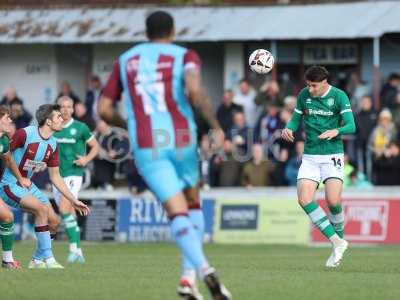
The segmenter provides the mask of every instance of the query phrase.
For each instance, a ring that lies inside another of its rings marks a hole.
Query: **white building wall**
[[[92,50],[92,73],[98,75],[101,79],[104,85],[105,84],[112,70],[113,65],[116,60],[119,56],[121,54],[128,49],[134,45],[128,44],[94,44]]]
[[[17,89],[17,94],[22,99],[27,110],[33,113],[39,105],[53,100],[56,94],[57,78],[57,66],[55,56],[54,46],[50,45],[2,45],[0,49],[0,89],[2,96],[7,86],[12,85]]]
[[[91,63],[90,59],[91,45],[62,44],[56,46],[57,74],[57,95],[60,90],[62,82],[67,81],[71,84],[72,89],[79,98],[84,102],[86,92]]]

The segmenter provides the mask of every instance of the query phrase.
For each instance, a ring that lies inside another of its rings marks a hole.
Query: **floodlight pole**
[[[381,78],[380,73],[380,37],[374,37],[373,42],[373,89],[374,105],[377,110],[381,109],[380,108],[380,82]]]

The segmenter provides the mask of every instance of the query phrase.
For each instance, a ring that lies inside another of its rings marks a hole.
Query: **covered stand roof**
[[[334,4],[279,6],[227,7],[169,7],[163,8],[174,15],[177,29],[177,41],[209,41],[270,40],[337,39],[370,38],[378,37],[386,33],[400,32],[400,1],[381,1],[379,2],[365,2]],[[0,43],[84,43],[119,42],[135,42],[145,40],[144,29],[144,21],[147,14],[156,9],[152,7],[106,8],[98,8],[90,9],[84,8],[33,10],[0,10]]]

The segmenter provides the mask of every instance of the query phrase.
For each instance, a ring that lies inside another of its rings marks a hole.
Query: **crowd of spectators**
[[[225,90],[216,108],[216,115],[226,136],[223,149],[215,153],[209,152],[211,141],[206,130],[200,130],[199,141],[199,165],[202,187],[223,187],[240,186],[248,188],[266,186],[294,186],[304,148],[304,132],[300,129],[295,135],[295,143],[284,142],[280,137],[280,133],[290,119],[296,104],[296,94],[300,91],[288,84],[288,80],[275,81],[267,80],[259,88],[255,88],[249,81],[243,78],[234,89]],[[400,177],[398,173],[400,167],[400,74],[391,74],[381,89],[379,110],[371,95],[371,88],[359,79],[358,73],[351,73],[345,86],[341,86],[347,93],[351,101],[357,127],[356,133],[352,136],[346,136],[344,140],[346,159],[344,185],[365,188],[375,185],[400,185]],[[134,192],[143,191],[146,187],[136,170],[133,159],[129,152],[129,137],[116,127],[111,127],[99,118],[96,108],[102,91],[102,82],[98,76],[91,76],[89,83],[89,87],[84,100],[80,99],[68,82],[63,82],[60,88],[59,96],[66,95],[73,99],[75,111],[74,118],[87,124],[99,141],[102,149],[99,156],[90,165],[88,174],[85,179],[86,185],[107,190],[112,190],[116,182],[121,180]],[[9,106],[15,129],[26,127],[33,122],[32,114],[24,108],[24,100],[19,97],[15,88],[9,86],[5,91],[0,104]],[[46,177],[44,182],[41,186],[46,187]]]

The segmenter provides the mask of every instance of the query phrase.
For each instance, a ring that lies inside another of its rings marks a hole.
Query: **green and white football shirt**
[[[86,155],[86,143],[94,137],[87,125],[79,121],[71,119],[64,127],[60,132],[56,132],[54,135],[57,141],[59,149],[60,173],[62,177],[73,176],[83,176],[84,171],[82,167],[76,165],[74,162],[80,156]]]
[[[304,88],[298,95],[297,104],[291,120],[286,127],[296,132],[299,126],[301,117],[303,117],[304,123],[305,137],[306,135],[304,154],[319,155],[339,154],[344,152],[341,135],[346,134],[353,133],[355,129],[354,120],[349,99],[344,91],[332,86],[329,89],[322,97],[312,97],[309,92],[308,88]],[[333,129],[339,129],[339,135],[331,140],[325,140],[317,138],[321,133]]]

